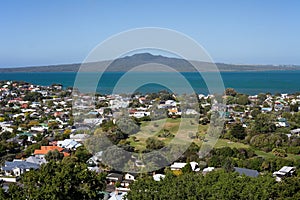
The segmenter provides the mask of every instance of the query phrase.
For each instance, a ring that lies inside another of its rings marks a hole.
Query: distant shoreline
[[[296,65],[258,65],[236,64],[214,63],[210,63],[197,61],[193,61],[189,62],[183,59],[176,58],[172,58],[161,56],[154,55],[147,53],[143,53],[141,54],[135,54],[135,55],[117,59],[112,62],[110,61],[104,61],[91,63],[79,64],[81,63],[69,64],[54,65],[42,66],[22,67],[6,68],[0,68],[0,73],[6,73],[13,72],[11,73],[22,72],[24,73],[29,72],[76,72],[80,69],[85,69],[91,72],[95,71],[122,72],[126,72],[133,69],[135,66],[150,65],[148,68],[140,68],[139,71],[144,72],[157,71],[155,72],[165,71],[169,71],[162,68],[160,69],[151,70],[151,64],[153,65],[168,66],[174,70],[178,72],[194,72],[196,71],[194,67],[195,66],[202,72],[216,71],[225,72],[246,72],[277,71],[300,71],[300,66]],[[105,69],[108,64],[110,64],[108,68]],[[217,65],[218,70],[214,69]]]

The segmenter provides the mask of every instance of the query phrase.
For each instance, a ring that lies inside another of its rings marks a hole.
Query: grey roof
[[[16,168],[25,169],[38,169],[40,166],[38,164],[32,163],[25,161],[18,161],[14,160],[13,162],[5,161],[5,166],[1,168],[3,169],[1,170],[8,170],[10,171]]]
[[[31,156],[27,158],[26,159],[27,162],[41,165],[42,164],[47,163],[46,159],[44,157],[40,158],[40,157]]]
[[[288,173],[295,169],[294,167],[285,166],[283,167],[278,171],[284,173]]]
[[[243,168],[234,167],[235,171],[236,172],[237,172],[241,175],[245,175],[251,177],[257,177],[259,174],[260,173],[256,170],[249,169]]]
[[[121,181],[123,179],[123,175],[121,174],[115,173],[111,173],[107,175],[106,179],[118,179],[116,180]]]

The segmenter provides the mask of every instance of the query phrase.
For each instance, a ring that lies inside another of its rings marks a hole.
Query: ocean
[[[102,94],[110,94],[114,91],[126,93],[134,91],[138,91],[142,93],[155,92],[165,89],[170,89],[176,93],[186,92],[187,84],[184,82],[186,79],[196,93],[206,94],[210,93],[203,78],[199,73],[189,72],[181,73],[182,77],[176,73],[166,72],[154,72],[150,73],[144,72],[136,72],[126,77],[125,72],[105,72],[101,77],[100,82],[94,81],[100,76],[97,74],[86,75],[84,79],[79,81],[77,86],[84,87],[85,89],[93,91],[95,89]],[[221,72],[221,77],[224,84],[225,88],[233,88],[238,92],[251,95],[261,93],[291,93],[300,92],[300,71],[266,71],[262,72]],[[64,72],[30,73],[25,73],[0,73],[0,80],[15,80],[28,82],[34,84],[46,86],[56,83],[62,84],[65,88],[74,86],[74,82],[77,74],[76,72]],[[214,79],[210,78],[208,86],[214,83]],[[211,72],[205,72],[204,76],[210,73],[211,77],[215,77]],[[125,76],[125,80],[121,81]],[[145,80],[144,82],[140,80]]]

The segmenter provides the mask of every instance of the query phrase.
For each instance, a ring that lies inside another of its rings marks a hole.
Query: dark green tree
[[[48,200],[61,199],[65,199],[69,200],[74,199],[100,199],[99,191],[103,190],[105,186],[105,174],[97,174],[94,172],[87,170],[86,164],[76,162],[70,158],[69,158],[61,162],[55,162],[51,161],[47,164],[41,166],[40,170],[36,171],[30,171],[24,174],[21,179],[22,187],[18,186],[14,191],[10,191],[9,194],[12,197],[17,195],[22,197],[19,199],[29,199],[36,200],[43,199]]]
[[[241,123],[236,123],[232,124],[229,128],[229,129],[231,136],[235,137],[234,138],[242,140],[245,139],[246,135],[247,135],[245,129],[242,125]]]

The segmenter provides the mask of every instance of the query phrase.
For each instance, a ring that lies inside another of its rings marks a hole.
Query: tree
[[[232,159],[228,158],[226,159],[225,160],[225,161],[222,167],[224,168],[226,172],[233,172],[234,170],[234,165],[232,161]]]
[[[12,132],[5,131],[1,133],[0,136],[0,140],[6,140],[12,137],[13,137],[14,134],[10,133]]]
[[[231,105],[231,104],[235,104],[236,103],[236,99],[232,96],[227,96],[226,99],[226,104]]]
[[[190,164],[188,163],[182,168],[181,172],[182,170],[182,173],[191,173],[192,172],[192,168]]]
[[[291,199],[299,195],[297,191],[300,188],[298,184],[300,183],[299,179],[293,179],[294,182],[290,181],[284,187],[276,183],[275,179],[270,175],[260,176],[256,178],[241,176],[237,173],[227,173],[223,170],[213,172],[209,173],[204,176],[200,174],[192,173],[184,173],[181,175],[176,177],[168,173],[164,179],[158,182],[153,180],[152,177],[147,177],[136,181],[130,185],[130,190],[126,198],[135,200],[136,199],[239,199],[248,200],[261,199],[265,200],[270,199],[275,199],[280,196],[282,200],[291,197]],[[290,185],[293,188],[287,189]],[[283,196],[282,191],[285,191]]]
[[[105,174],[97,174],[94,172],[87,170],[87,165],[83,163],[78,163],[71,159],[67,159],[62,162],[55,162],[51,161],[47,164],[41,166],[40,170],[36,171],[30,171],[24,174],[21,178],[22,186],[15,185],[13,184],[9,190],[8,197],[7,199],[30,199],[35,200],[42,199],[46,200],[63,199],[69,200],[74,199],[97,199],[101,198],[99,191],[102,191],[105,187]]]
[[[287,155],[285,151],[285,150],[278,148],[274,148],[272,151],[272,153],[276,156],[282,157],[286,157]]]
[[[25,101],[32,101],[30,102],[36,101],[40,101],[42,98],[42,94],[37,92],[29,92],[26,94],[25,95],[23,99]]]
[[[110,146],[103,152],[102,157],[102,163],[114,169],[119,170],[123,170],[127,163],[130,159],[131,158],[131,154],[123,149],[116,146]]]
[[[235,97],[237,94],[237,92],[232,88],[226,88],[225,93],[226,95]]]
[[[245,129],[242,125],[243,124],[237,123],[235,123],[231,125],[229,129],[230,133],[234,138],[242,140],[245,139],[246,135],[247,135]]]
[[[79,162],[83,162],[84,163],[91,157],[91,153],[83,146],[82,146],[78,148],[77,148],[75,153],[75,157],[77,157]]]
[[[140,129],[138,125],[130,118],[126,117],[123,117],[119,118],[116,122],[116,124],[118,128],[120,131],[129,135],[131,135],[137,133]]]
[[[45,155],[45,159],[48,161],[54,160],[55,161],[62,160],[64,156],[64,154],[60,152],[56,149],[52,151],[50,151]]]
[[[237,104],[241,105],[245,105],[249,104],[250,100],[249,102],[248,96],[243,94],[244,95],[239,95],[237,98]]]
[[[294,103],[296,104],[291,104],[290,106],[290,110],[294,112],[298,112],[299,110],[298,111],[299,105],[299,103]]]
[[[156,150],[160,149],[164,147],[164,142],[153,137],[149,137],[148,139],[147,137],[146,144],[146,148],[150,150]]]
[[[275,131],[276,130],[275,121],[275,116],[270,114],[261,113],[256,116],[254,123],[254,131],[258,132],[259,133],[270,133]]]
[[[185,150],[184,157],[185,157],[187,162],[193,161],[197,161],[199,158],[198,151],[199,153],[200,147],[198,145],[193,142],[191,144],[186,151]]]
[[[253,109],[251,112],[251,116],[255,118],[257,117],[257,115],[261,113],[261,111],[257,109]]]
[[[32,153],[33,155],[34,150],[39,149],[40,149],[41,145],[38,143],[34,143],[36,144],[33,144],[27,147],[25,151],[25,155],[30,156]]]
[[[259,104],[260,104],[267,98],[266,94],[262,93],[261,93],[257,95],[258,103]]]
[[[3,188],[1,186],[0,189],[0,199],[8,199],[8,197],[6,196],[8,196],[5,192]]]

